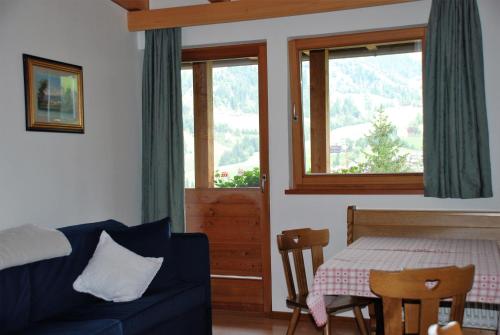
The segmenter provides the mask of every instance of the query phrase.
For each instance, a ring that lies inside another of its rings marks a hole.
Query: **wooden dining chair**
[[[323,249],[329,242],[329,229],[318,230],[314,230],[307,228],[302,229],[286,230],[277,236],[277,240],[278,248],[282,257],[286,282],[288,291],[288,297],[286,300],[287,307],[293,309],[293,313],[288,326],[287,335],[294,334],[302,310],[308,310],[306,299],[308,294],[307,279],[304,261],[304,250],[311,250],[313,274],[315,274],[319,266],[324,262],[323,253]],[[368,330],[360,308],[366,306],[371,303],[371,299],[367,298],[346,296],[325,296],[325,302],[327,313],[331,314],[344,309],[353,309],[357,325],[362,335],[368,335]],[[295,272],[296,282],[295,283],[290,260],[290,253],[292,253]],[[324,334],[330,334],[329,323],[328,321],[324,329]]]
[[[474,265],[469,265],[462,268],[452,267],[404,270],[397,272],[391,272],[372,270],[370,274],[370,287],[373,292],[382,297],[384,326],[384,335],[414,334],[427,335],[429,327],[438,322],[438,309],[442,299],[451,298],[451,304],[450,321],[455,321],[460,325],[462,325],[466,295],[472,287],[474,272]]]
[[[453,321],[441,327],[437,324],[434,324],[430,326],[428,331],[428,335],[463,335],[463,333],[460,326],[458,322],[454,321]]]

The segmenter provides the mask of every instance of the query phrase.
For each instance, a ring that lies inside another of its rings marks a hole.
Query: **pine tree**
[[[366,171],[372,173],[399,173],[408,171],[408,154],[400,154],[400,150],[402,146],[402,142],[397,135],[396,128],[389,120],[383,107],[377,109],[375,117],[372,124],[373,128],[366,137],[370,150],[369,152],[364,152],[366,159]]]

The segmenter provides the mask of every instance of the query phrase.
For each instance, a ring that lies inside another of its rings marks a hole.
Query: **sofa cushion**
[[[100,320],[78,321],[59,321],[41,322],[36,324],[18,335],[123,335],[121,322],[117,320],[107,319],[102,319]]]
[[[24,266],[13,267],[0,271],[0,333],[18,331],[26,327],[29,322],[31,297],[30,290],[30,281],[28,268],[25,264]]]
[[[80,235],[88,233],[95,233],[98,237],[103,230],[116,230],[116,231],[129,229],[126,225],[115,220],[110,219],[110,220],[103,221],[92,223],[88,223],[64,227],[57,229],[63,232],[66,236],[70,235],[72,236],[76,235]]]
[[[95,251],[86,268],[73,284],[75,291],[88,293],[107,301],[120,302],[126,302],[135,300],[141,297],[145,292],[149,285],[156,275],[161,266],[163,261],[163,257],[143,257],[135,253],[115,242],[106,231],[103,231],[100,236],[99,242]]]
[[[76,292],[72,286],[74,281],[82,272],[87,265],[96,247],[99,235],[102,230],[112,230],[127,229],[125,225],[113,220],[108,221],[65,227],[60,229],[66,236],[70,242],[72,247],[72,253],[68,256],[37,262],[30,265],[30,278],[32,290],[31,311],[30,321],[40,321],[60,314],[82,304],[89,303],[97,299],[87,294]]]
[[[173,319],[168,320],[148,330],[146,335],[185,335],[189,334],[204,335],[212,335],[212,330],[210,318],[210,312],[205,305],[196,307]]]
[[[144,296],[136,301],[120,303],[104,302],[91,305],[80,306],[71,312],[60,317],[61,320],[74,320],[115,319],[122,321],[123,335],[145,334],[150,329],[173,318],[175,318],[192,309],[205,303],[205,286],[180,282],[176,282],[167,288],[162,292]]]
[[[167,285],[172,281],[177,279],[177,272],[172,259],[172,245],[170,237],[170,218],[167,218],[151,223],[130,227],[125,230],[115,231],[107,231],[112,238],[119,244],[132,251],[144,257],[164,257],[163,264],[152,282],[148,288],[147,292],[156,292]]]

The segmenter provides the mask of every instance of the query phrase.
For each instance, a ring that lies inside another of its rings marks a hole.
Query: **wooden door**
[[[188,232],[202,232],[207,234],[209,239],[212,283],[212,306],[216,309],[226,309],[271,312],[270,243],[269,208],[268,133],[267,100],[267,81],[266,44],[252,44],[248,45],[216,47],[184,50],[183,61],[193,62],[197,70],[201,68],[202,74],[193,73],[194,80],[199,80],[198,84],[194,83],[194,99],[195,145],[198,149],[198,154],[195,153],[195,188],[186,188],[186,226]],[[210,95],[212,82],[210,73],[213,62],[217,60],[235,60],[245,58],[258,60],[259,142],[260,180],[258,186],[241,188],[216,188],[213,181],[214,169],[213,131],[212,99]],[[202,94],[196,92],[196,85],[202,86],[199,90]]]
[[[268,229],[265,218],[264,201],[261,191],[257,189],[187,189],[186,194],[186,219],[188,231],[205,233],[209,236],[210,246],[213,308],[264,311],[265,299],[265,257],[268,258]]]

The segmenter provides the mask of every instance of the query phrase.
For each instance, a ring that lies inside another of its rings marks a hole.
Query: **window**
[[[265,51],[264,44],[246,45],[184,50],[183,55],[182,82],[185,167],[185,188],[207,188],[260,187],[261,151],[260,123],[261,103],[266,96],[260,97],[261,86],[259,68],[264,59],[261,54]]]
[[[423,55],[422,48],[426,28],[411,28],[395,30],[293,40],[289,42],[292,108],[293,188],[286,193],[421,193],[423,189],[423,176],[422,75]]]

